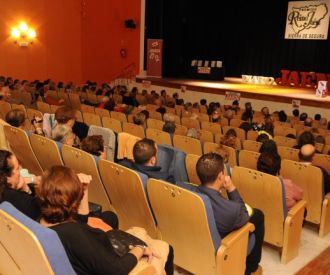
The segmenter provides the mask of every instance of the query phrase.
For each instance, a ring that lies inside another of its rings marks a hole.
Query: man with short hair
[[[154,141],[148,138],[144,138],[136,143],[133,148],[133,152],[134,162],[131,168],[135,170],[145,174],[150,178],[160,179],[171,183],[175,183],[174,176],[167,173],[168,172],[161,171],[161,167],[156,165],[157,163],[157,147]]]
[[[249,222],[253,223],[255,227],[255,244],[251,252],[248,256],[246,262],[246,275],[257,270],[261,259],[262,245],[264,237],[264,216],[262,211],[255,209],[253,214],[250,218],[245,205],[245,204],[238,191],[231,180],[230,176],[225,176],[224,171],[224,163],[222,157],[215,153],[208,153],[200,157],[196,165],[196,170],[201,182],[201,186],[198,187],[201,193],[206,194],[210,199],[217,228],[221,237],[223,238],[232,231],[237,229]],[[221,194],[221,190],[223,187],[226,191],[229,199],[225,199]]]

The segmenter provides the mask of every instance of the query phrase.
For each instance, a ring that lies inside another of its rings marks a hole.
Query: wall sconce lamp
[[[12,28],[11,35],[12,38],[16,44],[17,44],[21,47],[27,47],[30,43],[31,45],[36,37],[36,31],[32,28],[29,27],[25,22],[21,22],[18,26]]]

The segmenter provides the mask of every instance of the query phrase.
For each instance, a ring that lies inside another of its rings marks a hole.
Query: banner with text
[[[147,44],[147,76],[156,77],[161,77],[162,75],[162,60],[163,40],[161,39],[148,39]]]
[[[285,39],[303,39],[322,40],[326,40],[328,36],[329,16],[329,0],[322,0],[318,1],[296,1],[288,3],[288,11],[286,21]]]

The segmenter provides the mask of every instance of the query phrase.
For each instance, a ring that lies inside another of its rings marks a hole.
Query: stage
[[[196,80],[190,79],[177,79],[163,78],[141,77],[136,77],[136,82],[141,83],[144,81],[150,81],[151,85],[181,89],[181,86],[185,86],[187,90],[189,90],[207,93],[224,95],[227,91],[240,93],[242,98],[249,98],[267,101],[288,103],[291,104],[293,99],[301,100],[301,105],[323,108],[330,108],[330,96],[322,98],[315,96],[315,89],[298,88],[275,85],[250,84],[242,82],[241,78],[226,77],[224,81],[217,82],[217,81]]]

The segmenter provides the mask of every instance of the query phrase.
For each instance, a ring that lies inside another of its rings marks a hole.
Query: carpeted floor
[[[329,247],[323,251],[320,255],[315,258],[305,266],[296,273],[296,275],[325,275],[330,274],[330,247]]]

